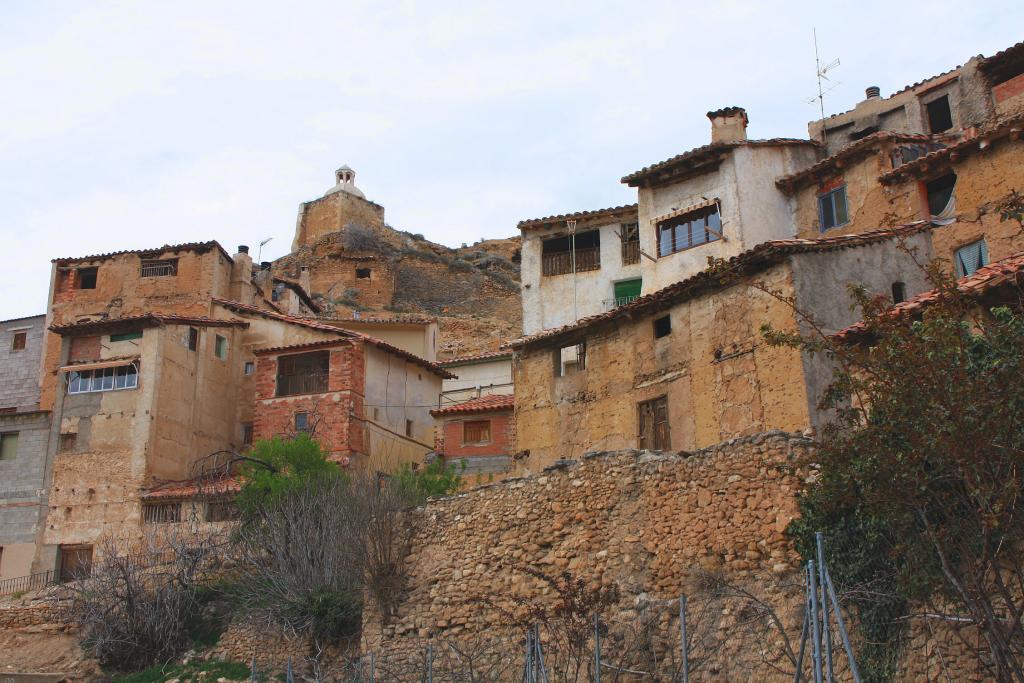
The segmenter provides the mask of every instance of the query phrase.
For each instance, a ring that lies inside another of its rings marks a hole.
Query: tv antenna
[[[840,61],[838,57],[827,64],[822,65],[818,47],[816,32],[816,28],[813,29],[818,94],[806,101],[809,104],[814,104],[816,100],[819,104],[822,123],[822,136],[824,141],[826,135],[824,121],[825,117],[824,102],[824,96],[840,85],[841,83],[837,81],[833,81],[829,78],[828,73],[840,65]],[[822,81],[830,83],[827,88]]]

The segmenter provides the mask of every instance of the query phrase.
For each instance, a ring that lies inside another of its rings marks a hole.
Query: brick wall
[[[512,410],[447,417],[438,430],[435,446],[438,453],[446,457],[457,457],[497,455],[510,455],[512,452],[514,437]],[[490,441],[482,444],[463,444],[464,424],[468,421],[490,421]]]
[[[311,424],[315,424],[314,437],[331,457],[340,458],[365,452],[364,431],[362,426],[365,365],[362,345],[346,343],[342,347],[329,349],[328,392],[280,397],[276,396],[278,357],[286,354],[258,356],[256,371],[256,406],[253,422],[255,439],[267,439],[276,436],[291,436],[295,434],[295,414],[302,412],[308,413]]]

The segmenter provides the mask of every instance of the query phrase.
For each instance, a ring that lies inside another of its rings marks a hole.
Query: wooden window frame
[[[655,225],[656,251],[659,258],[665,258],[681,252],[705,246],[711,243],[724,239],[720,208],[716,203],[698,209],[658,220]],[[693,225],[699,220],[703,222],[701,228],[704,232],[705,240],[698,242],[694,242],[693,235]],[[671,242],[669,250],[663,251],[663,234],[671,230]],[[711,215],[718,216],[718,225],[717,230],[711,227],[709,219]],[[685,240],[680,236],[685,230]]]
[[[28,332],[25,330],[15,330],[12,335],[11,350],[13,352],[25,351],[27,345],[27,338]]]
[[[841,228],[850,224],[851,220],[850,215],[847,189],[847,185],[843,184],[817,196],[819,223],[820,232],[823,233],[833,229]],[[842,193],[844,207],[846,216],[844,222],[838,222],[835,196]],[[825,226],[825,205],[826,201],[830,204],[832,217],[834,222],[829,226]]]
[[[466,446],[477,445],[486,445],[492,443],[493,439],[492,432],[492,421],[489,419],[477,419],[473,420],[465,420],[462,424],[462,445]],[[483,438],[471,439],[470,436],[471,425],[473,429],[479,429],[479,435]]]
[[[20,441],[18,431],[9,431],[0,433],[0,460],[11,462],[18,459],[18,448]],[[2,457],[4,441],[13,441],[13,456],[6,458]]]

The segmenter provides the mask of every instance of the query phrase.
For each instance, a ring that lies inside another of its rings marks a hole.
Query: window
[[[77,433],[61,433],[59,439],[58,451],[62,453],[74,452],[77,442]]]
[[[982,267],[988,264],[987,244],[983,239],[961,247],[955,251],[954,259],[956,271],[958,277],[965,277],[971,275]]]
[[[953,127],[952,115],[948,96],[944,96],[926,104],[926,109],[931,133],[940,133],[950,129]]]
[[[65,582],[83,578],[90,576],[93,550],[91,545],[62,545],[59,549],[59,577],[61,582]]]
[[[254,433],[253,428],[253,423],[249,422],[245,422],[241,424],[242,432],[242,441],[243,445],[252,445]]]
[[[72,371],[68,373],[68,394],[97,392],[114,390],[135,389],[138,385],[138,368],[133,364],[92,370]]]
[[[228,352],[228,340],[224,337],[220,335],[215,335],[215,353],[216,357],[223,360],[227,358]]]
[[[906,300],[906,285],[902,282],[899,281],[892,283],[892,299],[894,304],[900,303]]]
[[[356,279],[367,279],[371,278],[371,268],[355,268]]]
[[[27,338],[27,332],[23,331],[13,332],[11,350],[16,351],[24,350],[26,348]]]
[[[410,438],[413,434],[413,421],[407,419],[405,422],[405,435]]]
[[[255,365],[253,361],[247,361],[244,365],[244,375],[251,375],[254,373],[254,369]]]
[[[205,521],[210,522],[220,522],[237,520],[239,517],[238,507],[231,501],[211,501],[206,503],[205,516]]]
[[[90,267],[88,268],[79,268],[76,272],[76,289],[95,289],[97,285],[98,267]]]
[[[463,423],[463,444],[482,444],[491,442],[491,422],[488,420],[477,420],[473,421],[467,421]]]
[[[623,265],[639,263],[640,256],[639,228],[638,223],[630,223],[621,225],[621,245],[622,261]]]
[[[639,448],[643,450],[668,450],[670,446],[670,437],[668,417],[667,397],[663,396],[652,400],[638,403],[639,421]]]
[[[143,522],[149,524],[172,523],[177,523],[181,521],[181,502],[174,502],[170,503],[143,503]]]
[[[14,460],[17,454],[19,432],[8,432],[0,434],[0,460]]]
[[[176,276],[178,271],[178,259],[164,259],[160,260],[150,259],[143,259],[141,263],[140,275],[143,277],[153,277]]]
[[[283,295],[285,287],[285,284],[278,284],[271,290],[271,300],[275,302],[279,301]]]
[[[294,418],[295,430],[298,432],[308,432],[310,428],[309,421],[309,414],[306,412],[296,412]]]
[[[821,232],[849,223],[846,188],[843,186],[818,197]]]
[[[110,335],[110,342],[117,342],[141,339],[143,335],[142,331],[131,332]]]
[[[196,351],[198,347],[199,343],[199,330],[196,328],[191,328],[190,326],[188,333],[187,344],[189,351]]]
[[[586,366],[586,343],[580,343],[560,348],[554,353],[555,369],[555,376],[564,376],[583,371]]]
[[[674,217],[661,221],[657,225],[658,247],[658,256],[665,256],[721,239],[721,221],[717,206],[713,206],[704,209]]]
[[[600,232],[593,230],[579,233],[574,236],[567,236],[544,240],[542,244],[542,275],[547,276],[552,276],[577,272],[600,270]]]
[[[613,305],[608,307],[609,308],[621,306],[629,303],[637,299],[640,295],[642,288],[642,278],[635,279],[617,282],[613,284],[614,298]]]
[[[329,352],[325,351],[282,356],[278,358],[277,391],[277,396],[283,396],[314,393],[322,393],[328,391],[329,357]]]
[[[671,319],[669,314],[653,320],[654,338],[661,338],[671,334]]]
[[[952,211],[953,207],[954,192],[957,178],[955,174],[951,173],[931,180],[925,184],[929,212],[930,216],[944,216]]]

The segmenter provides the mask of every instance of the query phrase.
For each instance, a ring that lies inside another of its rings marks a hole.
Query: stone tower
[[[335,185],[326,191],[320,198],[301,204],[298,211],[295,236],[292,245],[292,253],[304,246],[311,246],[326,235],[342,231],[351,226],[365,227],[375,232],[384,228],[384,207],[366,199],[364,194],[355,184],[355,171],[346,164],[335,171]]]

